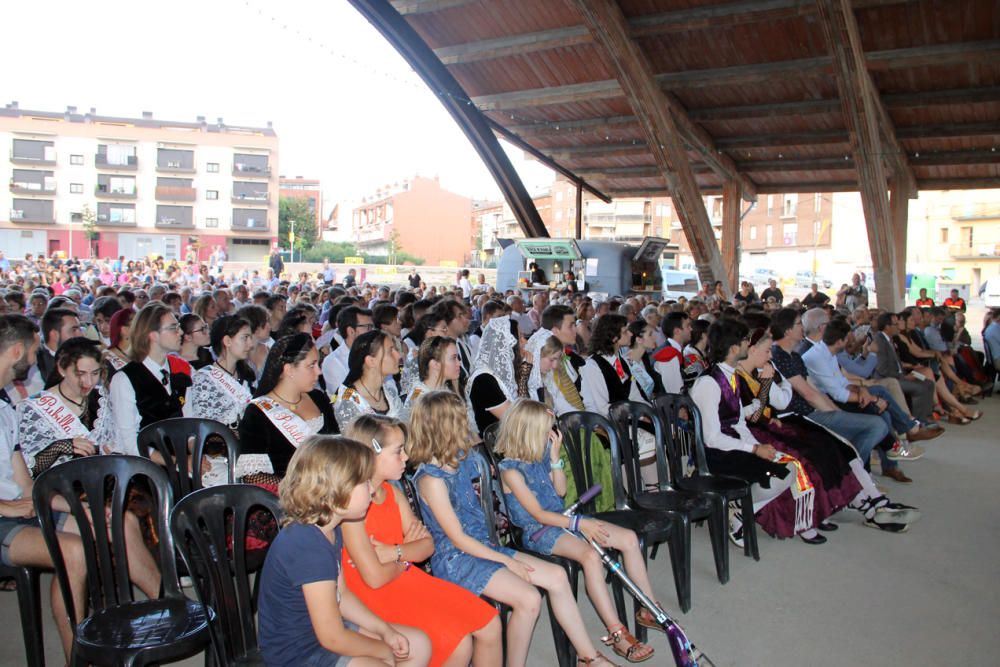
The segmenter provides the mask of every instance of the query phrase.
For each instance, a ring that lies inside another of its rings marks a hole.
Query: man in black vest
[[[610,404],[631,398],[632,378],[626,361],[622,359],[618,349],[629,342],[628,323],[624,316],[616,314],[607,314],[598,318],[591,341],[591,354],[581,371],[582,381],[581,394],[587,410],[608,417]]]
[[[181,344],[181,329],[170,307],[158,302],[151,302],[140,311],[133,322],[131,331],[132,361],[112,378],[110,390],[118,437],[118,452],[137,455],[136,435],[143,427],[164,419],[182,416],[183,389],[190,385],[190,377],[181,372],[172,372],[167,354],[179,352]]]

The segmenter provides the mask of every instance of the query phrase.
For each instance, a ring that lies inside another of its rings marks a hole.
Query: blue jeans
[[[855,448],[866,469],[869,468],[871,451],[888,436],[890,431],[889,427],[880,416],[848,412],[843,410],[827,411],[817,411],[808,414],[808,418],[848,440]],[[897,466],[894,461],[889,460],[883,448],[877,448],[883,471]]]
[[[875,385],[868,388],[869,393],[878,398],[882,398],[887,402],[888,407],[881,415],[893,431],[899,434],[905,434],[918,425],[916,421],[910,418],[908,414],[895,402],[890,393],[885,387]]]

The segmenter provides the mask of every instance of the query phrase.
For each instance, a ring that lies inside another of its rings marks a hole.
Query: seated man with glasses
[[[375,329],[371,310],[361,308],[357,306],[347,306],[338,312],[336,321],[337,329],[344,342],[323,360],[322,367],[322,375],[327,393],[336,395],[348,374],[348,357],[355,340],[359,335]]]
[[[112,377],[110,388],[112,407],[116,422],[118,452],[138,455],[136,440],[140,429],[167,418],[181,417],[184,392],[191,382],[189,376],[175,369],[170,362],[169,355],[180,351],[182,334],[180,326],[172,310],[161,302],[152,302],[142,309],[133,321],[131,331],[131,350],[133,360]]]

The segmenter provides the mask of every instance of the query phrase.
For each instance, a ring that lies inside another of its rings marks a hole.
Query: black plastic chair
[[[720,583],[725,584],[729,578],[729,567],[727,525],[727,506],[717,496],[682,490],[673,485],[669,472],[669,443],[660,414],[648,404],[624,400],[610,406],[610,415],[616,426],[622,447],[626,485],[629,498],[640,508],[665,512],[674,517],[677,527],[668,543],[679,604],[684,613],[691,609],[691,523],[708,520],[715,564]],[[654,490],[644,488],[640,471],[638,445],[638,435],[641,423],[652,427],[656,443],[655,460],[658,487]]]
[[[0,577],[14,579],[17,589],[18,602],[25,653],[26,664],[30,667],[44,667],[45,661],[43,638],[43,628],[41,615],[40,576],[44,569],[22,566],[12,566],[0,564]]]
[[[675,486],[684,490],[717,496],[726,503],[738,501],[741,507],[744,541],[744,555],[760,560],[750,483],[745,480],[728,476],[714,475],[708,471],[700,412],[691,398],[677,394],[668,394],[657,399],[655,405],[666,427],[670,456],[670,474]],[[684,461],[692,462],[691,467]]]
[[[57,535],[52,501],[58,495],[64,499],[80,529],[80,539],[85,558],[87,594],[91,615],[75,626],[71,665],[90,663],[130,666],[167,662],[187,657],[203,650],[209,641],[208,617],[214,612],[183,596],[178,581],[174,548],[167,521],[172,504],[172,491],[166,474],[161,467],[144,458],[131,456],[97,456],[71,460],[46,470],[34,481],[33,502],[61,589],[67,613],[71,619],[77,617],[67,570]],[[157,531],[162,593],[159,599],[136,600],[129,579],[125,538],[125,507],[130,485],[141,479],[151,491],[155,505],[151,514]],[[110,511],[110,524],[107,519],[105,508]]]
[[[259,561],[261,554],[255,552],[249,560],[246,545],[248,519],[253,513],[263,510],[280,520],[281,513],[277,496],[257,486],[237,484],[216,486],[196,491],[180,500],[171,512],[170,527],[173,539],[193,579],[198,601],[217,612],[210,624],[210,636],[218,665],[264,665],[259,652],[255,622],[256,602],[250,582],[254,561]]]
[[[239,441],[230,428],[218,421],[200,418],[172,418],[159,421],[143,428],[138,434],[137,445],[140,455],[149,458],[151,448],[163,456],[175,500],[203,487],[199,468],[210,436],[218,436],[225,445],[228,466],[227,483],[233,484],[235,463],[240,451]],[[193,437],[193,445],[189,449],[188,442]],[[196,474],[189,474],[193,468]]]
[[[486,517],[487,527],[491,539],[499,543],[499,539],[494,509],[494,497],[500,503],[501,511],[509,517],[499,480],[499,471],[491,454],[481,442],[473,448],[471,455],[479,472],[480,490],[479,497],[482,509]],[[543,589],[538,589],[546,598],[554,645],[560,667],[574,667],[576,663],[576,652],[556,619],[550,599]],[[516,544],[512,547],[538,558],[561,566],[566,570],[575,596],[577,588],[574,580],[578,577],[579,565],[558,557],[545,555],[519,548]],[[490,599],[490,602],[496,606],[501,615],[506,635],[506,616],[507,608],[502,604]],[[570,569],[575,566],[576,577],[570,575]]]

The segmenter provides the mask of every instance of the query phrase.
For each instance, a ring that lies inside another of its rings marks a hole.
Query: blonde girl
[[[361,415],[348,429],[348,436],[371,447],[376,454],[372,485],[375,491],[364,522],[344,523],[345,561],[351,564],[344,570],[346,584],[370,610],[387,622],[417,627],[429,636],[432,647],[431,666],[467,667],[471,659],[477,667],[499,667],[502,661],[501,628],[496,610],[483,600],[457,585],[431,576],[409,563],[427,561],[435,549],[429,532],[414,514],[404,494],[390,483],[403,475],[408,457],[405,450],[407,430],[403,423],[392,418],[375,415]]]
[[[280,503],[286,515],[284,526],[271,545],[261,575],[259,618],[260,648],[268,667],[373,667],[387,665],[427,666],[430,656],[430,643],[425,634],[414,628],[390,625],[373,614],[343,583],[341,572],[341,521],[363,519],[371,500],[371,478],[375,469],[372,449],[344,437],[314,436],[305,441],[294,453],[279,488]]]
[[[618,655],[632,662],[642,662],[653,656],[653,648],[636,640],[619,618],[605,583],[605,568],[598,554],[581,536],[594,540],[603,547],[617,549],[622,555],[626,572],[647,596],[655,598],[635,532],[587,517],[567,517],[563,515],[566,486],[565,464],[560,458],[562,436],[555,424],[554,414],[541,402],[523,399],[517,401],[501,420],[495,450],[505,457],[499,464],[502,483],[512,521],[523,530],[525,547],[540,553],[556,555],[579,562],[583,568],[588,594],[609,634],[601,640]],[[647,627],[660,629],[650,613],[643,608],[637,615],[638,622]]]
[[[540,610],[541,598],[536,586],[546,589],[557,619],[580,656],[580,665],[613,665],[597,652],[588,637],[564,570],[558,566],[491,542],[485,518],[473,485],[478,469],[470,448],[468,419],[465,403],[453,392],[435,391],[421,396],[414,406],[411,418],[412,436],[409,457],[419,465],[415,478],[424,518],[436,546],[431,562],[435,575],[459,585],[478,595],[484,594],[511,607],[512,611],[507,627],[507,664],[516,667],[526,665],[532,633]]]

